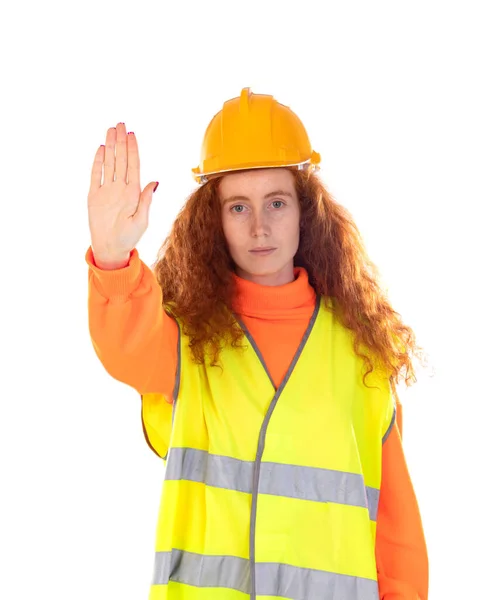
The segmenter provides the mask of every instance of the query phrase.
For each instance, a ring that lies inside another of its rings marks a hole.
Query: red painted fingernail
[[[156,184],[153,190],[153,194],[155,192],[159,184],[159,182],[156,182]]]

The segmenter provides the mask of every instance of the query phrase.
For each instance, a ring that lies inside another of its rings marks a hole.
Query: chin
[[[252,265],[246,265],[238,268],[240,270],[250,275],[257,276],[261,276],[274,275],[278,273],[284,269],[284,266],[265,266],[255,267]]]
[[[243,264],[239,263],[237,267],[237,271],[242,272],[250,276],[259,277],[263,277],[276,276],[283,272],[290,270],[292,273],[293,266],[288,264],[288,260],[282,264],[266,264],[254,265],[253,263],[249,264]]]

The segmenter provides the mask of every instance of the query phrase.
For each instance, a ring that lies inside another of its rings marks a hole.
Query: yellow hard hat
[[[322,157],[312,149],[306,129],[300,119],[290,108],[275,101],[272,95],[253,94],[249,88],[243,88],[240,97],[231,99],[225,102],[222,109],[213,118],[206,130],[203,141],[199,166],[191,170],[197,183],[205,183],[209,175],[245,169],[279,167],[291,167],[317,169]]]

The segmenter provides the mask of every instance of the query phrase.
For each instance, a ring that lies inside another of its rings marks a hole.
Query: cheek
[[[240,244],[240,226],[228,219],[223,219],[222,224],[223,231],[228,247],[232,250],[236,249]]]
[[[293,255],[297,252],[299,246],[300,240],[300,234],[299,223],[291,222],[283,234],[287,244],[287,251]]]
[[[299,239],[300,230],[299,219],[293,215],[287,215],[288,218],[285,219],[276,224],[277,228],[279,231],[279,235],[289,242],[289,241],[293,241],[296,243]]]

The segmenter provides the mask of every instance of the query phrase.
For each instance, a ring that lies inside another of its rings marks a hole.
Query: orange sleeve
[[[428,600],[428,556],[419,507],[410,477],[404,454],[400,432],[402,424],[402,406],[397,400],[397,417],[393,427],[383,445],[382,468],[382,477],[377,521],[376,544],[376,555],[380,600]]]
[[[141,260],[136,249],[131,252],[129,263],[126,267],[110,271],[100,269],[95,264],[92,250],[90,246],[85,255],[85,259],[89,267],[88,278],[88,308],[89,330],[94,350],[107,372],[114,378],[134,388],[139,394],[152,393],[160,393],[171,399],[174,388],[177,364],[178,327],[175,320],[166,313],[162,305],[162,291],[152,270]]]

